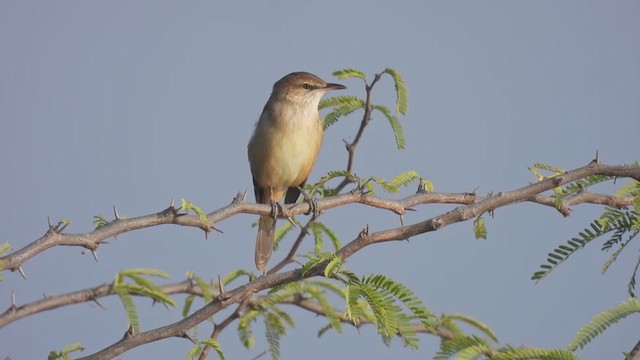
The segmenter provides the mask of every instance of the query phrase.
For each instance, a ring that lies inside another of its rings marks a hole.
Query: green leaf
[[[195,205],[190,202],[188,202],[184,199],[182,199],[181,208],[182,209],[186,212],[192,211],[198,216],[201,223],[208,227],[210,226],[207,218],[205,213],[201,210],[201,208]]]
[[[574,351],[579,348],[582,349],[598,335],[602,333],[609,327],[624,318],[632,314],[640,312],[640,304],[636,298],[632,298],[626,301],[597,315],[586,325],[582,328],[576,336],[571,342],[568,347],[569,350]]]
[[[478,216],[474,221],[474,225],[473,223],[475,238],[478,239],[487,239],[487,232],[485,222],[483,217],[482,216]]]
[[[291,222],[287,221],[275,231],[273,249],[275,252],[278,248],[280,243],[285,237],[288,233],[292,231],[295,227]],[[296,224],[298,224],[298,221],[294,218],[292,216],[292,221]]]
[[[185,317],[189,315],[190,309],[195,298],[195,295],[191,294],[190,294],[185,298],[185,302],[182,311],[182,316]]]
[[[228,284],[242,276],[247,276],[248,280],[251,281],[255,280],[255,275],[243,269],[239,269],[229,273],[222,278],[222,284],[224,285],[228,285]]]
[[[411,184],[416,180],[417,180],[421,179],[420,175],[415,171],[413,170],[409,170],[409,171],[396,175],[395,177],[391,179],[391,183],[395,185],[399,188],[400,187],[406,187]]]
[[[256,309],[249,309],[241,316],[239,320],[237,329],[239,337],[242,343],[245,348],[249,349],[253,348],[255,344],[255,340],[251,327],[251,323],[255,321],[258,315],[260,315],[260,311]]]
[[[349,69],[345,69],[334,71],[332,75],[337,77],[340,79],[344,79],[352,77],[361,78],[359,79],[365,80],[365,76],[363,72],[354,69],[348,68]]]
[[[96,230],[108,224],[109,222],[104,216],[98,215],[99,216],[94,216],[94,219],[93,222]]]
[[[406,142],[404,131],[402,125],[396,116],[392,115],[388,108],[384,106],[380,105],[373,105],[373,109],[377,110],[383,114],[387,119],[392,129],[396,142],[397,148],[400,150],[404,149]]]
[[[210,284],[201,277],[199,276],[195,276],[194,279],[199,287],[200,287],[205,303],[207,304],[213,300],[212,295],[212,290]]]
[[[493,331],[489,327],[489,326],[478,320],[470,316],[462,314],[445,314],[446,319],[451,320],[455,320],[463,322],[481,331],[495,342],[497,343],[498,341],[497,337]]]
[[[75,343],[73,344],[64,346],[63,349],[58,352],[54,351],[50,352],[47,359],[50,360],[56,360],[61,359],[65,360],[69,360],[73,359],[67,354],[74,352],[80,351],[84,351],[84,346],[80,343]],[[6,358],[9,359],[9,357]]]
[[[344,263],[344,262],[341,258],[337,257],[334,258],[334,259],[329,262],[325,268],[324,272],[324,276],[328,278],[330,278],[337,272],[338,272]]]
[[[440,350],[436,354],[433,359],[436,360],[447,360],[456,354],[465,351],[472,351],[482,353],[487,353],[491,351],[491,347],[487,344],[485,340],[476,336],[460,336],[453,339],[444,341],[441,342]]]
[[[208,338],[202,342],[203,344],[208,346],[214,349],[216,352],[220,360],[225,360],[224,353],[223,355],[222,349],[218,341],[214,339],[210,338]]]
[[[393,78],[396,92],[397,99],[396,104],[396,112],[406,116],[408,105],[408,92],[406,86],[402,77],[395,69],[387,68],[382,72],[388,74]]]
[[[318,229],[316,230],[320,231],[328,236],[332,243],[334,250],[337,251],[342,247],[341,243],[338,237],[334,231],[321,222],[316,221],[311,224],[312,229]]]
[[[323,129],[325,130],[337,122],[340,118],[345,117],[349,115],[355,111],[359,109],[364,109],[365,105],[364,101],[360,99],[357,99],[357,102],[351,102],[336,106],[328,113],[324,116],[323,123]],[[329,101],[333,100],[336,97],[327,99]],[[325,105],[324,103],[320,105]]]
[[[129,292],[125,288],[124,286],[114,286],[114,292],[119,296],[120,300],[123,305],[128,322],[132,329],[134,333],[138,333],[140,329],[139,318],[135,304]]]

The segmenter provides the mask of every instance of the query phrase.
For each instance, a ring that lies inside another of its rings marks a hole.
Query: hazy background
[[[252,187],[245,146],[274,82],[289,71],[306,70],[332,82],[331,71],[352,67],[372,75],[390,66],[404,75],[409,91],[409,113],[402,119],[407,136],[407,150],[397,152],[388,123],[376,114],[358,149],[355,168],[358,175],[391,177],[412,168],[432,181],[439,192],[477,191],[481,194],[511,190],[536,180],[526,167],[538,161],[569,169],[589,163],[598,149],[603,163],[618,164],[640,159],[640,3],[636,1],[437,2],[343,1],[200,1],[180,2],[158,1],[0,1],[0,11],[0,240],[20,249],[46,232],[47,218],[72,220],[67,232],[90,232],[94,215],[111,216],[114,203],[122,214],[133,218],[167,208],[172,198],[189,200],[209,212],[228,204],[236,193]],[[608,256],[594,243],[538,285],[529,279],[551,250],[584,228],[602,209],[594,205],[577,206],[568,220],[551,208],[526,203],[497,211],[495,219],[487,219],[489,240],[474,240],[471,221],[401,242],[368,247],[350,259],[346,266],[359,274],[384,273],[414,289],[431,311],[473,315],[488,324],[505,344],[563,348],[594,315],[627,299],[626,286],[638,256],[637,247],[627,249],[604,277],[598,272]],[[13,291],[19,305],[50,296],[110,282],[119,270],[136,267],[162,268],[173,276],[167,282],[181,281],[189,269],[208,279],[242,267],[253,271],[254,216],[241,215],[217,224],[224,234],[213,233],[207,241],[200,230],[175,226],[163,226],[124,234],[99,248],[99,263],[79,248],[60,247],[46,251],[23,265],[28,281],[16,273],[5,273],[0,288],[0,310],[8,308]],[[0,330],[0,358],[40,359],[70,343],[82,342],[88,355],[120,339],[128,325],[118,298],[101,299],[106,311],[89,302],[28,317]],[[316,336],[325,319],[294,310],[297,326],[282,341],[282,359],[364,358],[371,359],[429,359],[437,349],[438,338],[424,335],[419,351],[404,348],[398,339],[386,348],[372,327]],[[333,227],[345,243],[367,225],[374,231],[399,225],[398,217],[388,212],[354,205],[327,212],[320,220]],[[580,352],[584,359],[617,359],[639,340],[640,319],[636,315],[619,323]],[[310,181],[347,164],[342,139],[353,140],[360,116],[347,117],[327,132],[323,149]],[[123,355],[124,359],[182,359],[193,345],[185,339],[171,339],[142,346]],[[246,351],[238,341],[234,323],[219,339],[228,359],[249,359],[267,349],[261,325],[255,326],[256,347]],[[143,331],[179,320],[180,309],[168,310],[137,299]],[[405,216],[406,223],[415,223],[453,207],[429,205]],[[392,107],[394,99],[390,77],[378,84],[373,100]],[[363,96],[361,82],[347,79],[347,94]],[[205,338],[212,331],[209,322],[199,325],[198,337]],[[279,261],[286,251],[281,248],[271,261]]]

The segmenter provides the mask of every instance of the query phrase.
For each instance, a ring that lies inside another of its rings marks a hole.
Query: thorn
[[[219,273],[218,275],[218,284],[220,296],[221,296],[225,293],[222,281],[221,280]]]
[[[43,299],[47,299],[48,295],[47,297],[46,293],[42,293]]]
[[[120,217],[115,204],[114,203],[113,208],[114,216],[116,221],[121,219],[120,218]]]
[[[21,266],[19,266],[18,269],[19,272],[26,281],[27,279],[26,275]]]
[[[51,229],[53,228],[52,225],[50,221],[50,217],[48,216],[47,215],[47,220],[49,228]]]
[[[98,306],[104,310],[106,310],[106,307],[99,302],[98,299],[95,298],[91,300],[96,303]]]
[[[185,333],[181,335],[183,336],[181,337],[186,338],[189,340],[194,344],[198,344],[197,343],[189,334],[185,332]]]
[[[401,226],[404,226],[403,214],[400,214],[399,216],[400,218]]]
[[[236,203],[240,203],[244,201],[246,198],[247,189],[245,187],[245,190],[243,191],[238,192],[232,201],[232,204]]]
[[[170,206],[168,207],[173,208],[175,207],[174,198],[173,196],[170,203]]]
[[[99,262],[97,252],[96,250],[91,250],[93,256],[96,262]]]
[[[57,233],[62,233],[66,227],[67,227],[69,223],[67,222],[60,221],[57,225],[55,230],[56,230]]]
[[[134,331],[132,325],[129,325],[128,329],[127,330],[123,336],[123,339],[127,339],[128,338],[134,334]]]
[[[412,208],[406,208],[403,210],[408,211],[415,211],[413,212],[418,211],[416,209]]]
[[[477,191],[479,188],[479,186],[477,187],[469,193],[471,193],[471,194],[475,195]]]
[[[596,153],[596,155],[594,161],[597,164],[601,163],[600,162],[599,154],[599,150],[597,148]]]
[[[16,296],[14,291],[12,289],[11,302],[11,308],[15,309],[17,307],[16,304]]]

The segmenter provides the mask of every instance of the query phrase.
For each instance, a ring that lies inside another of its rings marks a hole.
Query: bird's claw
[[[296,224],[292,217],[286,209],[279,202],[272,200],[271,200],[270,204],[272,209],[271,210],[271,215],[275,220],[279,217],[286,217],[289,222],[294,226],[296,226]]]
[[[309,205],[309,209],[310,210],[303,214],[307,215],[312,214],[312,218],[311,221],[312,221],[316,220],[319,216],[318,207],[317,202],[314,197],[310,196],[305,190],[300,187],[298,187],[298,188],[303,196],[304,197],[304,201],[308,203]]]

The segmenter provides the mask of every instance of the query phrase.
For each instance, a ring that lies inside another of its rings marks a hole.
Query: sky
[[[413,169],[434,183],[436,191],[489,193],[516,189],[536,180],[526,168],[539,161],[569,170],[589,163],[598,151],[603,163],[620,164],[640,160],[640,42],[640,3],[633,1],[490,1],[272,1],[268,2],[218,1],[109,1],[0,1],[0,240],[20,249],[46,232],[48,221],[71,220],[67,233],[91,232],[95,214],[111,218],[114,203],[122,216],[138,217],[165,209],[173,198],[189,200],[208,213],[228,204],[236,194],[252,187],[245,147],[274,82],[291,71],[306,71],[349,87],[343,94],[364,96],[363,84],[355,79],[337,80],[331,72],[354,67],[370,77],[390,66],[404,76],[409,92],[408,114],[401,118],[407,137],[406,150],[397,151],[388,123],[376,114],[358,146],[354,171],[360,176],[390,177]],[[549,207],[525,203],[500,209],[487,221],[488,239],[475,241],[470,221],[404,241],[366,247],[345,264],[357,274],[383,273],[414,290],[431,312],[470,314],[487,324],[504,344],[564,348],[591,317],[627,299],[626,288],[639,250],[631,245],[604,276],[599,271],[609,255],[600,251],[601,241],[579,252],[541,283],[529,280],[551,250],[576,234],[601,213],[600,206],[578,205],[567,219]],[[126,233],[98,248],[99,263],[79,248],[52,248],[23,264],[27,279],[7,271],[0,285],[0,309],[9,308],[13,292],[18,305],[108,282],[122,269],[146,267],[161,269],[172,275],[165,283],[182,281],[190,270],[209,280],[240,268],[253,270],[254,215],[239,215],[215,225],[225,232],[205,238],[200,230],[168,225]],[[0,329],[0,358],[39,359],[67,344],[82,342],[85,356],[120,340],[128,324],[117,297],[102,299],[106,311],[89,302],[27,317]],[[385,347],[372,327],[316,336],[326,320],[292,308],[297,324],[281,342],[282,359],[362,358],[373,359],[429,359],[437,351],[439,339],[424,334],[419,351],[406,348],[396,339]],[[382,210],[353,205],[325,212],[320,219],[346,242],[367,225],[373,231],[399,226],[398,216]],[[618,323],[578,353],[584,359],[618,359],[638,341],[640,318],[635,315]],[[354,139],[360,115],[354,115],[329,128],[310,182],[347,165],[343,141]],[[192,345],[184,339],[170,339],[138,347],[120,357],[126,359],[183,359]],[[250,359],[268,349],[261,326],[255,325],[256,346],[249,350],[242,347],[233,324],[219,339],[227,359]],[[180,309],[169,310],[137,299],[143,331],[179,321]],[[454,205],[426,205],[405,216],[405,223],[415,223],[452,209]],[[394,107],[392,79],[383,78],[374,89],[373,102]],[[203,339],[212,329],[205,322],[197,328]],[[271,262],[283,259],[286,247],[279,248]],[[414,186],[397,195],[380,194],[400,198],[416,191]],[[597,188],[611,193],[612,185]]]

